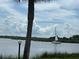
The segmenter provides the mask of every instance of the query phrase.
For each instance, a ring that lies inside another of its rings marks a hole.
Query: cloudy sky
[[[32,36],[41,37],[47,37],[54,36],[55,27],[56,27],[57,33],[60,36],[64,36],[68,37],[76,34],[79,34],[79,9],[78,4],[79,6],[79,0],[67,0],[69,1],[65,0],[52,0],[49,2],[43,2],[35,3],[35,15],[33,27]],[[26,36],[27,28],[27,16],[28,10],[27,1],[26,3],[22,3],[22,1],[19,5],[19,3],[16,3],[12,0],[2,0],[2,1],[0,0],[0,35],[12,35],[16,36],[14,35],[21,36]]]

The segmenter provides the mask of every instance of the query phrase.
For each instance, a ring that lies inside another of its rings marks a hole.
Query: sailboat
[[[54,44],[61,44],[61,42],[58,42],[58,37],[56,29],[56,26],[55,29],[55,40],[51,42]]]

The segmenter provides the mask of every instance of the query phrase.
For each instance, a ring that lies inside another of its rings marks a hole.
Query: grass
[[[14,56],[4,56],[0,55],[0,59],[18,59],[18,57]],[[23,59],[21,56],[20,59]]]
[[[36,56],[31,59],[79,59],[79,53],[74,53],[70,54],[64,53],[65,54],[58,53],[58,54],[46,53],[41,54],[43,55]]]
[[[47,52],[44,53],[40,55],[38,55],[32,58],[33,59],[79,59],[79,53],[74,53],[70,54],[64,53],[63,54],[59,53],[55,54],[56,53],[52,54],[54,53],[45,53]],[[17,57],[7,56],[8,57],[4,56],[4,58],[1,54],[0,57],[0,59],[18,59]],[[24,59],[22,57],[20,59]]]
[[[17,57],[8,56],[4,56],[0,55],[0,59],[17,59]]]

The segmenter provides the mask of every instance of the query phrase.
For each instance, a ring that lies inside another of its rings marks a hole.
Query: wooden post
[[[20,54],[21,42],[19,40],[18,45],[19,45],[18,50],[18,59],[20,59]]]

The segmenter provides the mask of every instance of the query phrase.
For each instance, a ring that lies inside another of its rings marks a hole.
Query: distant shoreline
[[[79,35],[73,35],[73,36],[68,38],[66,37],[61,37],[63,38],[59,37],[57,38],[59,39],[58,42],[65,43],[79,43]],[[32,37],[32,39],[30,40],[36,41],[47,42],[51,42],[55,40],[55,37],[44,38],[38,37]],[[10,39],[17,40],[26,40],[27,38],[26,37],[18,36],[0,36],[0,38]]]

